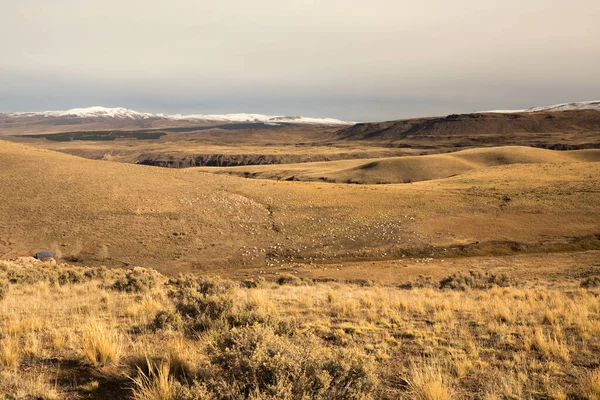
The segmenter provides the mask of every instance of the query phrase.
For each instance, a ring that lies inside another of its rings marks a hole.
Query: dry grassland
[[[403,256],[440,259],[459,256],[516,254],[526,252],[557,252],[599,249],[600,162],[571,162],[500,165],[472,170],[450,178],[396,185],[358,185],[258,180],[204,173],[192,169],[178,170],[89,160],[3,141],[0,150],[0,184],[0,257],[10,258],[49,248],[74,263],[89,265],[128,266],[143,265],[170,274],[181,272],[222,272],[226,275],[239,268],[267,268],[304,263],[344,263],[363,260],[399,259]],[[522,148],[507,148],[518,157]],[[567,157],[562,153],[551,153],[557,157]]]
[[[437,155],[394,157],[323,162],[316,162],[280,165],[261,165],[234,167],[201,167],[201,171],[235,175],[252,178],[286,180],[336,182],[340,183],[373,184],[407,183],[451,177],[473,170],[512,164],[560,164],[576,162],[600,162],[600,150],[558,151],[513,146],[466,150],[447,154]]]
[[[150,270],[113,270],[46,264],[29,259],[0,262],[1,299],[0,306],[0,393],[7,398],[49,398],[220,399],[290,399],[307,398],[330,399],[469,399],[600,399],[600,295],[598,271],[555,282],[537,279],[515,279],[509,275],[488,273],[459,273],[440,280],[419,277],[403,287],[336,283],[317,283],[291,275],[281,275],[275,282],[257,279],[241,282],[189,277],[167,278]]]

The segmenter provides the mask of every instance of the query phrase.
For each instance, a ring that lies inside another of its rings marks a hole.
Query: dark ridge
[[[205,166],[223,167],[230,166],[260,165],[273,164],[281,164],[281,158],[276,155],[236,154],[231,155],[221,154],[206,154],[204,155],[192,155],[180,157],[154,157],[142,155],[136,164],[170,168],[183,168]]]
[[[600,131],[600,110],[580,110],[574,111],[501,114],[495,113],[454,114],[443,117],[421,118],[373,123],[362,123],[340,129],[336,133],[339,139],[346,140],[376,140],[398,142],[405,140],[431,140],[469,137],[474,143],[485,143],[493,135],[497,145],[510,143],[510,136],[516,134],[526,134]]]
[[[154,140],[159,139],[167,133],[161,132],[124,131],[90,131],[88,132],[73,132],[49,134],[27,135],[21,135],[21,137],[32,138],[38,139],[43,138],[52,141],[58,142],[81,141],[112,141],[118,139]]]
[[[158,139],[163,136],[168,132],[175,133],[180,133],[218,129],[224,130],[273,129],[290,126],[297,126],[297,125],[286,123],[271,124],[261,123],[238,123],[236,124],[228,124],[209,126],[179,127],[133,130],[111,130],[89,131],[79,131],[44,134],[31,134],[19,135],[19,137],[33,138],[36,139],[43,138],[48,140],[61,142],[77,140],[90,140],[99,141],[114,140],[118,138],[146,140]]]

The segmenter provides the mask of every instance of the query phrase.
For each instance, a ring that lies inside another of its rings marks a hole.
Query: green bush
[[[134,269],[126,271],[124,275],[117,278],[112,287],[115,290],[127,292],[143,293],[154,289],[157,285],[157,273],[156,271],[139,267],[135,267]]]
[[[181,276],[177,278],[170,280],[168,284],[170,288],[169,294],[174,300],[176,312],[181,316],[184,330],[189,334],[194,334],[212,329],[228,329],[234,327],[261,324],[272,326],[277,332],[292,335],[296,330],[296,322],[292,319],[282,319],[277,315],[268,311],[247,309],[240,304],[236,304],[235,289],[239,287],[238,283],[229,280],[215,279],[198,279],[188,276]],[[160,322],[164,315],[157,315],[156,328],[161,329]]]
[[[67,269],[63,269],[59,270],[57,278],[59,285],[82,283],[89,280],[84,274],[81,270],[70,268]]]
[[[87,274],[88,268],[78,267],[66,265],[58,265],[51,263],[36,262],[32,263],[5,262],[0,265],[0,270],[4,271],[9,282],[15,284],[24,284],[31,285],[40,282],[46,282],[52,285],[61,285],[81,283],[91,280],[91,276]]]
[[[171,292],[171,296],[175,299],[175,304],[176,310],[181,316],[185,322],[186,328],[193,331],[203,331],[214,327],[217,325],[224,325],[228,315],[232,313],[234,305],[233,289],[236,284],[230,281],[208,279],[192,280],[188,278],[182,277]]]
[[[154,319],[150,324],[150,329],[155,330],[169,330],[178,331],[183,328],[183,320],[180,314],[174,311],[170,310],[164,310],[158,312]]]
[[[280,285],[286,285],[299,286],[308,285],[305,281],[298,277],[290,274],[283,274],[277,279],[277,283]]]
[[[489,289],[493,287],[506,287],[513,286],[514,282],[505,274],[497,274],[483,273],[472,271],[470,271],[468,275],[457,273],[449,276],[441,280],[439,284],[440,289],[462,290],[473,289]]]
[[[438,289],[460,290],[463,291],[471,289],[477,289],[482,290],[494,287],[507,287],[516,285],[506,274],[500,274],[482,273],[470,270],[469,274],[456,273],[448,276],[442,279],[438,282],[434,281],[431,277],[421,275],[416,279],[398,286],[401,289],[429,288]]]
[[[207,348],[210,364],[205,374],[207,386],[223,400],[246,398],[263,399],[317,399],[322,400],[370,398],[377,385],[374,360],[358,350],[335,349],[327,348],[316,338],[312,336],[296,340],[277,335],[271,328],[260,325],[218,332]]]
[[[250,289],[252,288],[267,287],[268,285],[267,281],[262,277],[260,277],[256,279],[247,279],[242,281],[241,284],[242,287]]]

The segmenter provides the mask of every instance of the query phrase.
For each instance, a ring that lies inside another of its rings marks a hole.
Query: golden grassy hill
[[[244,266],[266,267],[293,261],[318,262],[399,257],[403,254],[424,256],[509,253],[515,251],[544,251],[598,248],[600,227],[600,164],[588,162],[514,164],[474,169],[452,178],[397,185],[360,185],[252,180],[188,170],[170,169],[89,160],[15,143],[1,142],[0,151],[0,257],[12,257],[50,248],[60,250],[63,256],[88,264],[141,265],[172,273],[193,268],[221,272]],[[596,156],[578,152],[582,160]],[[474,154],[471,163],[482,162]],[[555,153],[561,158],[567,153]]]
[[[502,165],[544,163],[554,164],[576,162],[600,162],[600,149],[569,151],[562,152],[528,147],[508,146],[500,147],[471,149],[453,153],[422,156],[394,157],[277,165],[262,165],[214,168],[205,166],[199,170],[208,172],[227,173],[247,177],[283,180],[320,181],[370,184],[389,183],[406,183],[451,177],[471,170]]]

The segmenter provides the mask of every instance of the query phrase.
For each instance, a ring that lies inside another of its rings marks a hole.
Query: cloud
[[[4,39],[0,67],[0,107],[47,108],[57,105],[78,106],[85,100],[95,104],[111,100],[111,105],[142,105],[162,111],[184,111],[178,108],[203,107],[196,112],[258,111],[267,113],[283,107],[291,113],[299,107],[314,115],[329,115],[351,119],[358,114],[363,118],[400,117],[429,113],[525,106],[600,97],[600,23],[600,5],[594,0],[555,1],[551,0],[456,1],[424,0],[419,2],[379,0],[364,1],[346,0],[226,0],[217,2],[192,0],[146,1],[0,0],[0,34]],[[253,100],[262,110],[241,110],[228,107],[253,105]]]

